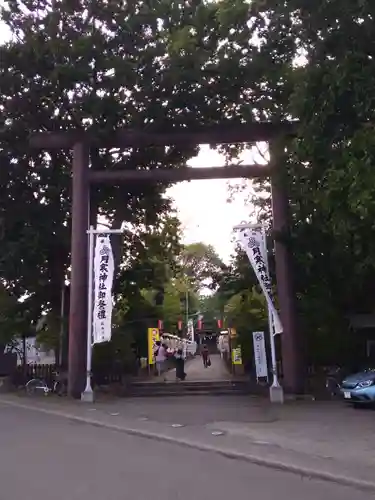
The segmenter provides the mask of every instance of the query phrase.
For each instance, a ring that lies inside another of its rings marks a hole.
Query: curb
[[[161,442],[166,442],[192,449],[213,453],[235,460],[239,460],[275,470],[292,473],[306,478],[319,480],[342,485],[366,491],[375,492],[375,482],[371,482],[337,474],[326,472],[322,470],[312,469],[292,464],[234,451],[222,449],[222,448],[204,444],[183,438],[174,437],[164,434],[154,434],[150,432],[130,427],[126,427],[104,422],[90,418],[82,417],[62,411],[38,407],[0,398],[0,403],[11,406],[55,416],[100,428],[104,428],[127,434],[154,440]]]

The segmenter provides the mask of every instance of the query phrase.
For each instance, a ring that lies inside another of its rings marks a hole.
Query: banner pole
[[[269,334],[270,340],[271,361],[272,369],[272,383],[269,389],[270,402],[275,403],[284,404],[284,392],[282,387],[279,382],[278,377],[277,369],[276,350],[275,343],[274,320],[272,310],[268,305]],[[270,278],[268,256],[268,252],[266,236],[266,231],[264,225],[261,226],[261,231],[265,256],[264,254],[265,265],[267,273]]]
[[[248,256],[250,262],[267,302],[269,326],[271,355],[273,378],[271,386],[269,387],[270,401],[276,403],[284,403],[284,394],[283,389],[278,380],[276,356],[275,343],[275,334],[279,334],[283,332],[282,325],[277,311],[271,297],[272,293],[270,279],[268,260],[268,254],[266,240],[266,232],[263,224],[248,224],[244,223],[233,228],[233,229],[242,231],[248,229],[252,231],[254,236],[244,242],[243,239],[246,235],[243,236],[241,246]],[[260,242],[257,243],[255,235],[257,232],[260,237]],[[260,258],[257,263],[257,253]],[[264,265],[262,274],[262,260]],[[260,266],[256,266],[259,261]]]
[[[271,360],[272,372],[273,376],[272,383],[272,387],[280,388],[279,379],[278,381],[277,365],[276,354],[275,341],[273,320],[273,316],[270,307],[268,307],[268,312],[269,332],[270,340]],[[265,264],[267,271],[268,276],[269,274],[268,251],[267,247],[266,234],[265,228],[266,227],[262,226],[262,237],[264,246],[265,254]]]
[[[88,294],[87,327],[87,336],[86,381],[86,386],[84,391],[81,395],[81,401],[92,403],[94,400],[94,393],[91,385],[92,351],[92,336],[93,314],[93,268],[94,246],[94,227],[91,225],[88,231],[89,241],[89,259],[88,263],[89,267],[88,272]]]
[[[111,285],[108,290],[109,290],[108,298],[109,300],[109,323],[107,327],[106,335],[102,337],[104,338],[97,340],[94,334],[98,332],[93,331],[93,317],[94,303],[93,299],[94,283],[94,257],[95,235],[104,235],[107,237],[114,234],[122,234],[124,231],[124,225],[119,229],[96,229],[91,225],[87,233],[89,237],[88,286],[87,332],[87,348],[86,359],[87,363],[86,380],[86,386],[84,391],[81,395],[81,400],[87,402],[93,402],[94,398],[94,393],[91,384],[92,360],[92,349],[95,342],[100,342],[109,341],[111,337],[112,300],[112,290],[114,269],[111,270]],[[111,248],[110,241],[108,241],[107,255],[109,250],[112,259],[111,266],[114,267],[112,250]]]

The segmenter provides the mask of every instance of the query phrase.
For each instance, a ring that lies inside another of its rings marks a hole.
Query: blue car
[[[364,405],[375,405],[375,369],[367,369],[363,371],[346,377],[342,382],[340,387],[340,391],[345,401],[352,404],[357,407]]]

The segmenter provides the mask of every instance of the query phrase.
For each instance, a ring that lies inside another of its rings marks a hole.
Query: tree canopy
[[[350,331],[350,316],[359,313],[373,313],[375,250],[372,234],[374,229],[374,189],[373,185],[374,143],[373,125],[374,119],[374,53],[372,41],[375,32],[374,7],[371,2],[331,2],[299,0],[285,3],[270,0],[266,2],[253,2],[254,25],[259,41],[258,59],[270,62],[270,70],[264,72],[263,84],[269,96],[267,115],[271,120],[286,116],[299,120],[298,138],[284,145],[284,156],[277,158],[277,167],[287,172],[291,228],[288,244],[293,256],[300,325],[308,340],[310,360],[331,364],[335,360],[347,361],[354,351],[350,352],[350,342],[353,347],[357,343]],[[270,225],[271,219],[269,182],[255,182],[256,196],[250,200],[261,213],[261,217]]]
[[[11,31],[11,39],[0,47],[2,64],[0,70],[0,159],[2,167],[0,177],[0,220],[2,224],[2,252],[0,260],[0,275],[6,287],[17,298],[26,297],[25,303],[33,306],[35,319],[49,310],[53,317],[59,314],[62,283],[69,275],[71,216],[71,153],[67,151],[41,152],[31,150],[28,144],[29,133],[89,128],[108,133],[122,126],[166,131],[174,128],[216,123],[228,118],[239,122],[252,118],[249,102],[253,99],[247,91],[253,79],[248,67],[254,50],[248,46],[249,30],[246,24],[248,10],[245,3],[239,2],[234,10],[229,3],[184,2],[145,2],[115,3],[57,0],[52,4],[48,2],[11,0],[1,7],[2,20]],[[126,220],[128,229],[122,249],[114,242],[117,260],[122,266],[115,289],[128,325],[137,318],[159,314],[141,295],[141,289],[150,288],[160,294],[170,279],[170,262],[164,263],[166,248],[157,228],[163,226],[171,211],[171,204],[164,194],[168,186],[154,183],[149,185],[109,186],[92,189],[91,218],[94,223],[99,215],[115,226]],[[114,150],[92,149],[91,169],[134,168],[180,168],[198,149],[186,143],[186,147],[155,147]],[[211,248],[207,253],[188,270],[190,301],[193,306],[196,291],[218,263]]]
[[[91,128],[109,133],[121,126],[159,130],[218,122],[225,118],[241,121],[253,118],[249,104],[255,99],[248,91],[254,79],[250,66],[256,48],[249,45],[248,10],[246,2],[221,3],[167,1],[154,3],[139,1],[123,3],[56,0],[52,3],[46,0],[9,0],[1,9],[1,18],[11,32],[11,39],[0,47],[1,64],[0,73],[0,160],[2,165],[0,179],[0,218],[3,238],[0,273],[6,285],[17,296],[36,296],[39,309],[58,308],[61,284],[68,273],[70,249],[71,171],[71,155],[69,151],[40,152],[29,150],[28,135],[35,132]],[[111,186],[92,190],[91,218],[95,221],[98,213],[115,225],[125,220],[133,227],[150,227],[157,223],[159,216],[170,209],[169,201],[163,196],[166,186],[155,183],[147,185]],[[180,168],[197,150],[188,144],[184,147],[153,147],[123,150],[92,150],[91,168]],[[123,258],[129,258],[124,249]]]
[[[200,242],[184,245],[180,257],[180,265],[182,280],[186,280],[190,287],[197,292],[213,284],[216,276],[222,269],[224,265],[214,248],[210,245]]]
[[[226,118],[237,123],[259,120],[299,119],[298,136],[285,146],[277,167],[287,172],[291,227],[287,242],[294,257],[297,296],[301,327],[313,344],[315,338],[333,339],[348,331],[350,314],[373,312],[372,297],[375,291],[374,194],[374,61],[375,7],[370,0],[292,1],[228,1],[97,2],[58,0],[10,0],[1,7],[1,17],[11,32],[11,39],[0,47],[0,234],[1,238],[0,277],[13,305],[22,297],[31,323],[45,310],[59,310],[61,284],[69,274],[71,215],[71,155],[70,151],[38,152],[28,148],[29,133],[91,128],[108,134],[122,126],[159,131],[217,123]],[[162,183],[143,185],[109,186],[92,189],[91,219],[95,222],[99,214],[115,226],[126,220],[128,229],[122,248],[116,248],[117,261],[122,264],[115,290],[127,318],[161,313],[141,290],[167,294],[169,304],[177,304],[178,284],[171,281],[183,263],[192,293],[197,295],[208,276],[213,277],[213,287],[220,298],[214,307],[223,312],[227,304],[246,304],[250,293],[254,305],[259,302],[253,277],[240,265],[241,255],[225,268],[210,247],[179,248],[178,225]],[[154,147],[119,150],[92,149],[91,169],[117,169],[181,168],[198,149],[187,144],[183,147]],[[268,225],[271,221],[268,181],[254,182],[255,198],[251,200]],[[244,145],[220,147],[228,158],[237,154]]]

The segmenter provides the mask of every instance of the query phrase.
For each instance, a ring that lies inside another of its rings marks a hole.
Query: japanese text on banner
[[[264,378],[268,377],[268,368],[266,352],[265,343],[264,332],[253,332],[253,339],[254,357],[256,372],[256,376],[259,380],[259,378]]]
[[[112,300],[112,291],[114,268],[114,260],[109,236],[105,236],[99,235],[96,243],[94,259],[94,303],[93,326],[93,344],[109,341],[111,337],[112,309],[113,305]]]
[[[148,361],[149,365],[153,365],[155,361],[154,358],[154,353],[156,345],[156,342],[160,340],[160,333],[158,328],[149,328],[148,331]]]
[[[267,255],[265,243],[261,229],[251,229],[245,228],[240,230],[238,236],[240,245],[246,253],[252,266],[271,312],[273,321],[275,334],[283,333],[283,329],[278,312],[275,307],[272,297],[272,286],[268,269],[266,263]]]

